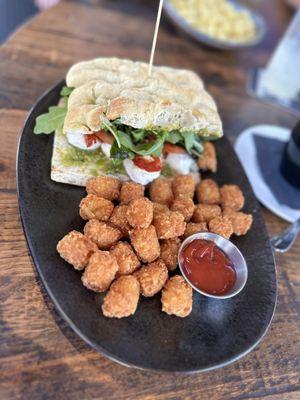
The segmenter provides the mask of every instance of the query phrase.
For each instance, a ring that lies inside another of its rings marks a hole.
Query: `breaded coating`
[[[197,197],[199,203],[208,204],[220,204],[220,192],[218,186],[214,180],[210,179],[203,179],[197,187],[196,191]]]
[[[182,318],[186,317],[190,314],[192,310],[193,292],[192,287],[187,283],[183,277],[179,275],[175,275],[168,281],[162,291],[162,295],[161,299],[162,305],[162,311],[170,315],[175,315]]]
[[[158,203],[152,203],[153,205],[153,216],[155,216],[159,214],[160,213],[164,213],[169,211],[169,209],[166,205]]]
[[[87,222],[84,228],[84,234],[92,241],[97,244],[98,247],[102,250],[107,250],[120,239],[122,235],[120,230],[111,226],[104,222],[101,222],[95,219],[92,219]]]
[[[147,265],[138,270],[134,275],[139,281],[141,294],[145,297],[152,297],[162,289],[166,282],[168,278],[168,270],[164,262],[160,259]]]
[[[221,215],[221,209],[218,205],[204,204],[199,204],[197,205],[196,205],[192,220],[197,223],[200,222],[207,222],[207,223],[212,219],[216,217]]]
[[[127,317],[134,314],[136,310],[140,294],[140,288],[138,280],[132,275],[126,275],[120,277],[115,281],[112,284],[109,290],[104,299],[102,306],[102,311],[105,316],[111,318],[120,318]]]
[[[142,198],[134,199],[129,203],[126,215],[129,223],[133,228],[138,228],[136,227],[144,228],[148,227],[151,223],[153,218],[153,204],[148,198],[144,197]]]
[[[151,200],[151,201],[169,206],[173,199],[174,198],[172,188],[172,184],[171,180],[164,178],[159,178],[151,182],[149,189],[149,196]]]
[[[176,198],[173,202],[170,208],[173,211],[177,211],[183,215],[185,222],[189,222],[193,215],[195,206],[193,200],[190,198],[184,197],[180,197]]]
[[[111,201],[118,199],[120,191],[121,183],[118,179],[108,176],[99,176],[95,178],[90,178],[87,183],[86,188],[88,194],[93,194]]]
[[[152,224],[148,228],[137,228],[130,232],[131,243],[137,255],[141,261],[146,262],[151,262],[155,260],[159,257],[160,253],[160,247],[155,228]]]
[[[232,210],[238,211],[243,208],[245,201],[243,193],[237,185],[224,185],[220,188],[221,200],[221,205],[223,210],[227,208],[234,209]]]
[[[233,233],[233,227],[231,222],[229,218],[225,216],[220,216],[211,220],[208,225],[209,226],[209,230],[210,232],[218,234],[228,239],[230,238]]]
[[[93,291],[98,292],[103,292],[107,290],[114,279],[119,268],[116,258],[107,251],[97,251],[92,255],[86,268],[81,278],[84,286]]]
[[[120,230],[122,234],[122,237],[126,238],[129,237],[129,232],[132,228],[127,220],[127,216],[126,215],[128,207],[127,205],[119,205],[114,208],[114,209],[110,218],[109,223],[114,227]]]
[[[165,213],[160,213],[156,215],[153,219],[153,224],[156,230],[157,236],[160,239],[168,239],[177,237],[182,236],[184,232],[186,227],[186,223],[184,222],[184,218],[182,214],[178,212],[174,211],[169,211]]]
[[[243,235],[244,235],[248,232],[251,227],[253,220],[253,218],[251,214],[247,214],[239,211],[239,212],[235,211],[231,209],[226,209],[223,211],[223,215],[230,219],[231,222],[233,227],[233,233],[238,236]]]
[[[171,271],[175,270],[178,264],[178,256],[179,248],[181,244],[181,242],[178,238],[175,238],[171,239],[161,240],[161,253],[160,257],[164,262],[169,271]]]
[[[81,200],[79,208],[79,213],[82,219],[87,220],[93,219],[97,219],[103,221],[108,221],[113,211],[114,207],[113,203],[109,200],[102,198],[92,194],[88,194],[86,197]]]
[[[207,226],[208,225],[204,222],[197,223],[189,222],[186,227],[185,231],[183,235],[183,239],[185,239],[190,236],[196,233],[202,232],[206,232],[208,231]]]
[[[130,181],[128,182],[124,182],[122,185],[120,192],[119,198],[119,202],[123,204],[128,204],[133,200],[139,198],[144,197],[144,191],[145,189],[143,185]]]
[[[57,250],[60,255],[64,260],[73,265],[74,269],[81,270],[86,267],[91,256],[94,252],[99,251],[95,243],[94,243],[81,233],[76,231],[71,231],[58,242],[57,246]]]
[[[213,143],[209,142],[205,142],[204,145],[204,151],[202,155],[198,157],[198,165],[200,170],[202,170],[207,171],[207,170],[211,171],[215,173],[217,170],[217,159],[215,147]]]
[[[174,197],[176,198],[181,196],[186,197],[193,199],[195,190],[195,180],[192,174],[187,174],[189,175],[179,175],[175,176],[172,182],[172,186]]]
[[[118,274],[119,275],[125,275],[133,273],[135,271],[139,268],[141,264],[133,250],[130,244],[126,242],[118,242],[117,244],[113,246],[110,252],[116,259],[119,267]]]

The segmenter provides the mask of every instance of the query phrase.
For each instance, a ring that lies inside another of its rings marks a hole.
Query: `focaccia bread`
[[[104,115],[111,121],[118,119],[120,123],[139,129],[155,129],[167,131],[178,130],[182,132],[192,132],[202,137],[213,136],[217,138],[222,136],[222,124],[214,100],[204,89],[202,80],[195,73],[191,71],[162,67],[153,67],[152,77],[148,77],[148,64],[113,58],[102,58],[94,60],[75,64],[67,74],[66,82],[69,87],[75,87],[69,98],[68,105],[68,110],[63,129],[64,133],[75,130],[84,133],[100,130],[102,128],[100,115]]]

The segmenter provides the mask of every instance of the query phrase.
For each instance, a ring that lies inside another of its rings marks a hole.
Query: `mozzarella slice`
[[[84,133],[83,135],[80,131],[73,131],[67,133],[67,139],[70,144],[82,150],[90,151],[95,150],[99,148],[101,144],[100,141],[98,141],[92,144],[91,146],[87,147],[84,137]]]
[[[110,158],[110,154],[111,148],[112,146],[108,143],[101,143],[101,149],[105,156],[109,158]]]
[[[160,171],[154,172],[149,172],[136,166],[131,159],[125,159],[123,162],[124,167],[131,180],[135,182],[140,184],[145,185],[151,182],[156,179],[160,176]]]
[[[184,175],[191,173],[189,172],[194,172],[198,171],[197,163],[195,161],[190,155],[186,154],[169,153],[166,158],[165,161],[170,167],[172,169],[178,173]]]

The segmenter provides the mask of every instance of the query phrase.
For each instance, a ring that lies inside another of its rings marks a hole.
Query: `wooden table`
[[[151,43],[156,7],[151,1],[105,1],[87,0],[82,2],[63,1],[56,7],[32,20],[16,32],[0,50],[0,218],[1,223],[0,244],[0,329],[0,399],[144,399],[256,399],[285,400],[300,399],[299,376],[299,328],[300,274],[299,270],[300,240],[287,255],[276,255],[279,289],[277,310],[270,330],[258,347],[243,359],[225,368],[207,373],[190,376],[151,373],[127,368],[111,362],[89,348],[66,324],[55,311],[34,270],[25,241],[19,218],[16,193],[15,158],[19,132],[29,109],[41,93],[62,78],[70,65],[78,60],[102,56],[116,56],[147,60]],[[257,66],[264,66],[291,17],[291,12],[279,0],[265,3],[262,10],[269,23],[270,28],[265,42],[256,49],[232,53],[219,52],[204,48],[189,39],[177,35],[172,27],[163,19],[159,39],[156,63],[193,69],[201,74],[218,102],[226,133],[232,140],[248,125],[260,123],[272,123],[292,127],[297,119],[283,110],[263,103],[247,95],[245,89],[248,71]],[[284,228],[287,224],[265,210],[266,221],[270,236]]]

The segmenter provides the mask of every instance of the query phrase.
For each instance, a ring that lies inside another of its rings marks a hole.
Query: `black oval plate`
[[[19,145],[17,166],[19,203],[21,218],[29,248],[36,268],[48,293],[58,310],[75,332],[91,346],[109,358],[126,365],[140,368],[164,371],[193,372],[208,370],[223,366],[238,359],[249,352],[260,340],[268,329],[275,309],[277,288],[275,267],[273,257],[261,211],[241,166],[229,142],[224,138],[217,143],[218,159],[218,173],[215,178],[220,183],[235,183],[241,187],[246,197],[245,211],[253,213],[254,217],[253,227],[247,235],[233,240],[245,256],[249,270],[248,281],[243,291],[233,299],[221,300],[206,298],[194,292],[193,311],[188,318],[181,319],[161,312],[160,295],[149,299],[141,298],[136,314],[132,317],[121,319],[106,319],[102,314],[100,308],[103,296],[86,290],[81,283],[80,274],[60,258],[56,251],[56,244],[71,229],[83,229],[83,222],[78,215],[78,204],[85,193],[83,188],[53,182],[50,178],[50,163],[52,151],[53,135],[34,135],[33,130],[36,117],[47,110],[49,106],[57,104],[63,81],[41,97],[31,111],[23,129]]]

